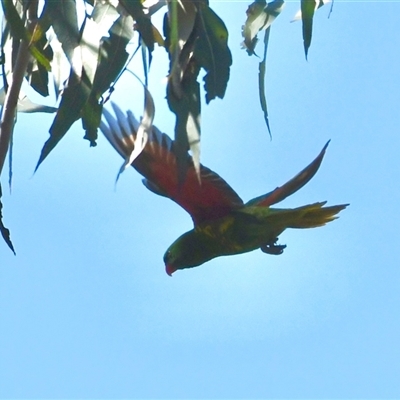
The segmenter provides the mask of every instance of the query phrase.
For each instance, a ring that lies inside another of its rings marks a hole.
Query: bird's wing
[[[249,201],[246,205],[253,206],[262,206],[267,207],[274,204],[280,202],[297,191],[307,183],[311,180],[318,170],[320,166],[330,141],[328,141],[323,148],[318,156],[305,168],[293,178],[283,185],[270,192],[266,194],[256,198]]]
[[[177,160],[174,151],[174,142],[166,135],[153,126],[144,149],[137,158],[133,161],[132,166],[145,178],[143,182],[147,188],[157,194],[170,198],[186,210],[191,216],[195,225],[204,221],[216,219],[224,216],[233,210],[243,206],[243,201],[233,189],[217,174],[204,166],[200,165],[200,182],[197,176],[191,156],[187,154],[187,165],[186,176],[181,184],[178,180]],[[126,115],[113,103],[113,107],[116,118],[104,108],[103,115],[108,125],[102,121],[100,129],[111,144],[124,159],[128,158],[134,148],[136,135],[139,123],[130,111]]]

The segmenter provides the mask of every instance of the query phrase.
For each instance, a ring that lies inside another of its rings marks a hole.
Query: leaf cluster
[[[142,49],[145,83],[145,108],[138,136],[139,143],[120,171],[132,162],[146,143],[147,132],[151,128],[155,110],[154,102],[147,88],[148,74],[156,44],[163,47],[169,56],[167,98],[169,109],[176,115],[175,132],[175,150],[178,162],[178,173],[181,178],[185,175],[185,163],[187,152],[191,151],[196,171],[200,168],[201,110],[202,90],[207,104],[217,98],[223,99],[229,80],[232,58],[228,43],[228,31],[223,21],[212,9],[207,0],[155,0],[152,4],[139,0],[83,0],[81,9],[75,0],[56,1],[52,0],[1,0],[4,16],[2,29],[0,62],[2,73],[3,87],[0,92],[0,101],[3,105],[0,132],[0,174],[11,143],[17,112],[37,112],[56,113],[49,130],[49,138],[44,144],[35,171],[57,145],[76,121],[81,120],[85,140],[95,147],[104,104],[112,94],[115,84],[133,57],[128,45],[136,42],[136,51]],[[261,107],[269,130],[269,124],[264,84],[265,78],[267,49],[271,24],[283,9],[284,0],[275,0],[269,3],[264,0],[257,0],[248,7],[247,18],[243,27],[243,46],[249,55],[254,55],[259,32],[264,30],[264,55],[259,67],[259,94]],[[314,11],[327,2],[322,0],[301,0],[301,17],[303,24],[303,39],[306,58],[311,41]],[[57,103],[53,108],[32,102],[23,91],[23,84],[28,85],[43,98],[54,94]],[[153,15],[161,9],[166,10],[162,35],[152,22]],[[4,226],[0,215],[0,230],[8,245],[12,248],[8,230]],[[203,90],[198,80],[200,71],[204,71]]]

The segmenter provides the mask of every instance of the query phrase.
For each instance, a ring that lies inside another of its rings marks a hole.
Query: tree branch
[[[4,165],[13,129],[16,110],[20,91],[24,76],[31,56],[28,47],[28,43],[23,40],[20,44],[14,70],[12,73],[11,83],[6,95],[1,119],[0,126],[0,176]]]
[[[0,128],[0,177],[7,154],[13,130],[19,95],[28,64],[30,60],[31,56],[29,49],[29,44],[25,40],[21,40],[18,51],[17,57],[11,77],[11,83],[8,88],[5,99],[1,117]],[[28,10],[28,31],[32,31],[37,21],[38,0],[33,0],[29,6]]]

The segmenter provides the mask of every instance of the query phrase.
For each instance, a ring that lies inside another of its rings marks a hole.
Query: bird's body
[[[224,217],[214,220],[203,222],[181,236],[171,245],[172,248],[181,249],[175,255],[167,250],[164,261],[168,264],[175,264],[177,263],[193,267],[200,265],[216,257],[221,256],[240,254],[260,248],[263,244],[274,242],[280,233],[285,229],[279,226],[268,223],[268,214],[273,215],[276,211],[271,209],[261,210],[254,210],[256,207],[251,210],[246,209],[235,211]],[[257,211],[258,216],[252,215],[249,211]],[[260,214],[264,214],[263,218]]]
[[[336,215],[348,205],[325,206],[325,202],[316,203],[293,209],[274,208],[270,206],[278,203],[301,188],[314,176],[322,161],[328,142],[314,161],[292,179],[282,186],[245,204],[233,189],[216,173],[201,165],[199,177],[196,172],[191,157],[187,154],[187,170],[183,181],[179,182],[176,157],[174,151],[174,141],[154,127],[142,152],[133,162],[132,166],[145,177],[144,183],[147,188],[157,194],[170,198],[188,211],[194,221],[194,228],[181,236],[169,247],[164,256],[166,271],[170,275],[178,269],[196,267],[216,257],[243,253],[258,249],[269,254],[281,254],[286,246],[277,244],[278,237],[286,228],[309,228],[322,226],[336,218]],[[114,104],[117,121],[106,110],[104,114],[109,126],[102,123],[101,128],[106,137],[114,147],[124,158],[128,158],[134,147],[139,124],[129,112],[126,117]]]
[[[286,228],[308,228],[321,226],[335,218],[334,216],[346,206],[323,207],[325,201],[293,209],[285,209],[257,206],[245,206],[241,209],[232,212],[226,216],[215,220],[207,221],[198,225],[178,238],[171,246],[176,252],[166,252],[165,259],[166,264],[180,264],[192,267],[200,265],[218,256],[241,254],[258,249],[270,254],[281,254],[286,246],[276,245],[277,238]]]

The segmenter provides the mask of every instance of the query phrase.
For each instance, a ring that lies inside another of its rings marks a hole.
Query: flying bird
[[[193,219],[194,228],[180,236],[165,252],[164,259],[167,274],[171,275],[177,270],[199,266],[215,257],[238,254],[260,249],[266,254],[280,255],[287,246],[278,243],[278,237],[286,228],[309,228],[320,227],[337,218],[336,215],[349,204],[325,206],[326,201],[311,204],[296,208],[272,208],[271,206],[278,203],[304,186],[315,174],[319,168],[329,142],[323,148],[317,157],[304,169],[288,182],[266,194],[253,199],[245,203],[226,181],[207,167],[200,165],[200,180],[189,152],[186,157],[187,167],[183,181],[178,178],[177,159],[174,150],[174,141],[167,135],[159,131],[157,127],[153,126],[142,151],[131,164],[144,177],[143,182],[148,189],[157,194],[171,199],[187,211]],[[140,124],[129,110],[126,115],[113,103],[114,116],[104,108],[103,114],[107,123],[102,121],[100,128],[110,143],[124,159],[128,159],[135,146],[136,134]]]

